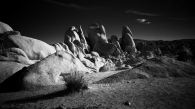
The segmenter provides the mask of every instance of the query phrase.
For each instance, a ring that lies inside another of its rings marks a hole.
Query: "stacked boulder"
[[[68,48],[70,48],[70,50],[72,53],[73,54],[77,57],[78,57],[79,60],[89,69],[93,72],[98,72],[100,67],[102,67],[104,64],[104,62],[98,59],[102,57],[95,57],[90,55],[92,54],[86,54],[85,50],[86,51],[90,52],[89,47],[86,40],[83,32],[81,27],[80,25],[79,30],[73,26],[71,27],[65,32],[64,43],[67,44]]]
[[[135,43],[132,37],[133,35],[131,31],[128,26],[123,26],[122,31],[121,46],[122,50],[126,52],[127,52],[132,55],[136,53],[137,51],[135,44]]]
[[[65,83],[61,75],[65,74],[69,74],[72,72],[76,72],[91,73],[83,64],[78,58],[74,56],[65,43],[58,43],[51,45],[48,44],[40,40],[24,36],[22,36],[19,32],[15,31],[12,30],[8,25],[1,22],[0,23],[0,31],[1,29],[0,38],[0,91],[5,91],[7,86],[14,86],[12,87],[7,87],[12,89],[13,90],[18,89],[19,90],[21,89],[34,90],[45,87],[47,86],[64,84]],[[74,40],[79,40],[77,36]],[[69,39],[72,40],[70,37]]]
[[[113,43],[122,53],[122,50],[117,36],[113,35],[111,37],[111,43]]]
[[[87,31],[88,32],[88,36],[90,43],[91,44],[89,44],[91,48],[93,48],[92,50],[97,52],[97,54],[98,52],[100,56],[108,56],[106,55],[119,56],[120,54],[120,50],[116,47],[117,46],[111,43],[108,43],[107,36],[106,38],[106,33],[105,29],[103,25],[100,26],[96,23],[94,23],[90,25]]]

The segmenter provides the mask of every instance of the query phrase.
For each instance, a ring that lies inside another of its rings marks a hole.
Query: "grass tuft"
[[[73,72],[75,73],[72,73],[68,76],[63,76],[63,78],[66,83],[66,91],[71,92],[71,93],[74,92],[79,92],[83,90],[88,89],[88,85],[85,79],[84,80],[84,75],[83,74],[78,72]]]

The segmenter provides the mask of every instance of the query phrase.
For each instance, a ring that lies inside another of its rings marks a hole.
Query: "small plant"
[[[75,73],[72,73],[68,76],[63,76],[63,78],[66,83],[66,90],[69,92],[80,92],[81,90],[88,89],[88,85],[84,78],[84,75],[83,74],[78,72],[73,72]]]
[[[187,59],[186,62],[187,63],[193,66],[195,66],[195,61],[192,59]]]

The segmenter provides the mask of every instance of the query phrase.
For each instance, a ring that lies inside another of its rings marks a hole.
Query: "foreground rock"
[[[5,80],[11,76],[18,71],[22,69],[22,68],[28,66],[17,62],[4,61],[0,61],[0,84]]]
[[[28,90],[35,90],[43,88],[47,86],[51,86],[60,85],[65,83],[61,75],[65,74],[69,74],[77,71],[85,73],[90,73],[90,72],[76,57],[71,54],[67,52],[56,52],[56,53],[51,55],[40,61],[28,67],[26,67],[16,73],[6,80],[1,84],[0,85],[0,90],[3,91],[9,91]],[[12,87],[7,87],[7,86],[11,86]]]
[[[0,61],[6,61],[11,62],[9,61],[16,62],[17,62],[22,64],[29,65],[33,64],[39,61],[40,60],[30,60],[26,54],[22,49],[18,48],[10,48],[6,49],[0,50]]]
[[[32,60],[39,60],[43,59],[49,55],[55,53],[56,51],[54,47],[44,42],[43,41],[28,37],[24,36],[22,36],[16,32],[12,31],[14,32],[10,32],[7,36],[3,36],[3,41],[2,39],[0,43],[3,48],[0,49],[18,48],[22,49],[26,54],[29,59]],[[12,35],[9,35],[10,34]]]

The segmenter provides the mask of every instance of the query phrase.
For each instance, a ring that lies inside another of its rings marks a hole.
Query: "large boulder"
[[[68,42],[69,40],[69,38],[65,36],[70,36],[71,38],[71,42],[75,41],[73,40],[78,40],[80,43],[80,39],[78,33],[77,35],[78,30],[79,29],[75,28],[75,26],[71,26],[67,31],[66,29],[64,40],[65,44],[67,40]]]
[[[106,33],[105,29],[103,25],[99,26],[98,24],[94,22],[94,23],[89,26],[87,30],[89,41],[90,39],[90,47],[93,48],[94,48],[94,47],[97,42],[108,43],[107,36],[106,38]]]
[[[13,31],[13,29],[8,25],[6,23],[0,22],[0,34],[8,31]]]
[[[52,86],[61,85],[65,83],[63,80],[62,75],[64,75],[79,71],[80,72],[86,73],[90,73],[90,71],[83,65],[79,59],[78,59],[73,55],[65,51],[61,51],[60,52],[56,52],[56,53],[51,55],[40,61],[35,64],[31,65],[28,67],[24,68],[16,73],[12,76],[6,80],[1,84],[0,85],[0,90],[3,91],[9,91],[26,90],[35,90],[43,88],[48,86]],[[7,88],[9,88],[10,89],[6,89],[7,86],[12,86]]]
[[[55,53],[56,51],[54,47],[40,40],[24,36],[22,36],[19,34],[12,34],[16,32],[9,32],[11,33],[5,36],[3,36],[3,40],[0,41],[0,45],[2,46],[1,49],[15,48],[19,48],[23,50],[26,54],[29,59],[32,60],[39,60],[43,59],[49,55]]]
[[[133,41],[132,35],[133,35],[131,31],[128,26],[123,26],[122,32],[121,47],[124,52],[127,46],[128,46],[132,48],[134,54],[135,53],[137,52],[134,40]],[[132,54],[131,52],[130,54]]]
[[[18,48],[10,48],[6,49],[0,50],[0,61],[11,61],[21,63],[26,65],[30,65],[35,63],[40,60],[30,60],[26,54],[22,49]]]
[[[7,61],[0,61],[0,84],[5,80],[11,76],[15,73],[20,70],[24,67],[28,66],[29,65],[25,65],[17,62]]]
[[[110,43],[97,42],[95,45],[93,50],[97,52],[97,54],[98,52],[100,56],[106,56],[110,55],[114,56],[118,56],[122,53],[120,51],[114,44]]]

